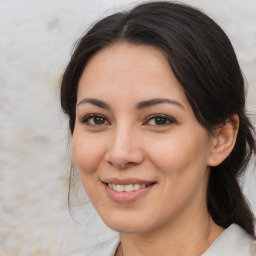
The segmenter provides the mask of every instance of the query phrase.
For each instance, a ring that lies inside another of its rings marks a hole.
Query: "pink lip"
[[[128,192],[118,192],[108,187],[108,184],[104,183],[103,183],[106,193],[110,199],[114,201],[115,202],[125,204],[134,202],[149,193],[149,192],[153,187],[156,184],[154,183],[144,188],[139,189],[139,190]],[[120,184],[124,185],[129,184],[148,184],[148,182],[144,183],[142,182],[138,183],[138,181],[134,182],[129,181],[129,182],[126,180],[122,182],[124,183],[116,182],[110,182],[108,183],[116,184]]]

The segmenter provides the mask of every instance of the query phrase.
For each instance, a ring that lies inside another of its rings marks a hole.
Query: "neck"
[[[181,256],[185,255],[196,256],[203,254],[213,242],[221,233],[223,229],[215,224],[207,211],[198,215],[193,215],[188,218],[183,218],[167,224],[163,227],[161,229],[149,231],[145,233],[120,233],[121,244],[117,252],[117,256],[141,256],[145,255],[149,256],[158,255],[165,256],[169,255],[176,256]],[[183,221],[187,219],[191,221]]]

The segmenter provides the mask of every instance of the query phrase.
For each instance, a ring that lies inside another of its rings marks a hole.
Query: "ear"
[[[216,166],[222,163],[229,155],[232,151],[235,145],[239,127],[239,118],[237,114],[233,114],[226,119],[224,125],[223,125],[219,128],[217,128],[212,137],[212,140],[210,154],[208,160],[208,166]]]

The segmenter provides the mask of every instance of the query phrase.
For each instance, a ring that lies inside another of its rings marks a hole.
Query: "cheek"
[[[72,141],[72,145],[73,155],[79,172],[80,178],[84,188],[85,192],[92,203],[96,205],[98,195],[97,186],[99,181],[97,175],[97,171],[103,156],[104,155],[102,143],[100,143],[94,138],[92,136],[86,135],[82,132],[82,133],[75,131],[73,135]]]
[[[207,165],[207,161],[209,148],[208,138],[203,132],[197,135],[195,131],[193,137],[188,133],[174,135],[170,136],[169,141],[167,137],[164,141],[159,142],[152,146],[151,143],[151,151],[150,155],[154,156],[153,160],[155,165],[160,170],[167,176],[171,177],[170,182],[178,182],[181,177],[189,182],[190,177],[192,178],[198,175],[203,175]]]
[[[96,139],[91,136],[86,136],[78,132],[74,132],[72,140],[72,149],[75,161],[78,167],[80,174],[81,175],[85,175],[90,174],[96,171],[97,166],[104,156],[104,147],[103,143],[99,140]]]
[[[170,204],[163,204],[159,205],[160,212],[164,212],[168,215],[170,212],[174,212],[178,213],[180,209],[186,207],[190,202],[194,201],[199,197],[199,202],[203,203],[206,192],[205,191],[207,183],[207,156],[208,146],[207,141],[198,137],[196,139],[183,136],[179,136],[174,141],[174,136],[171,144],[167,142],[161,146],[154,147],[154,165],[162,172],[161,179],[163,186],[161,186],[163,198],[162,202],[170,202]]]

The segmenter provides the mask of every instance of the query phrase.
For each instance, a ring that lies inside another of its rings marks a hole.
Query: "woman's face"
[[[211,139],[206,131],[198,122],[185,95],[181,86],[175,77],[162,53],[154,48],[143,45],[134,45],[126,43],[117,43],[102,50],[92,57],[86,66],[79,82],[77,99],[75,127],[72,142],[74,156],[84,188],[92,203],[105,223],[111,228],[120,232],[132,232],[139,233],[151,231],[171,225],[192,221],[206,211],[206,191],[209,172],[207,164],[211,156]]]

